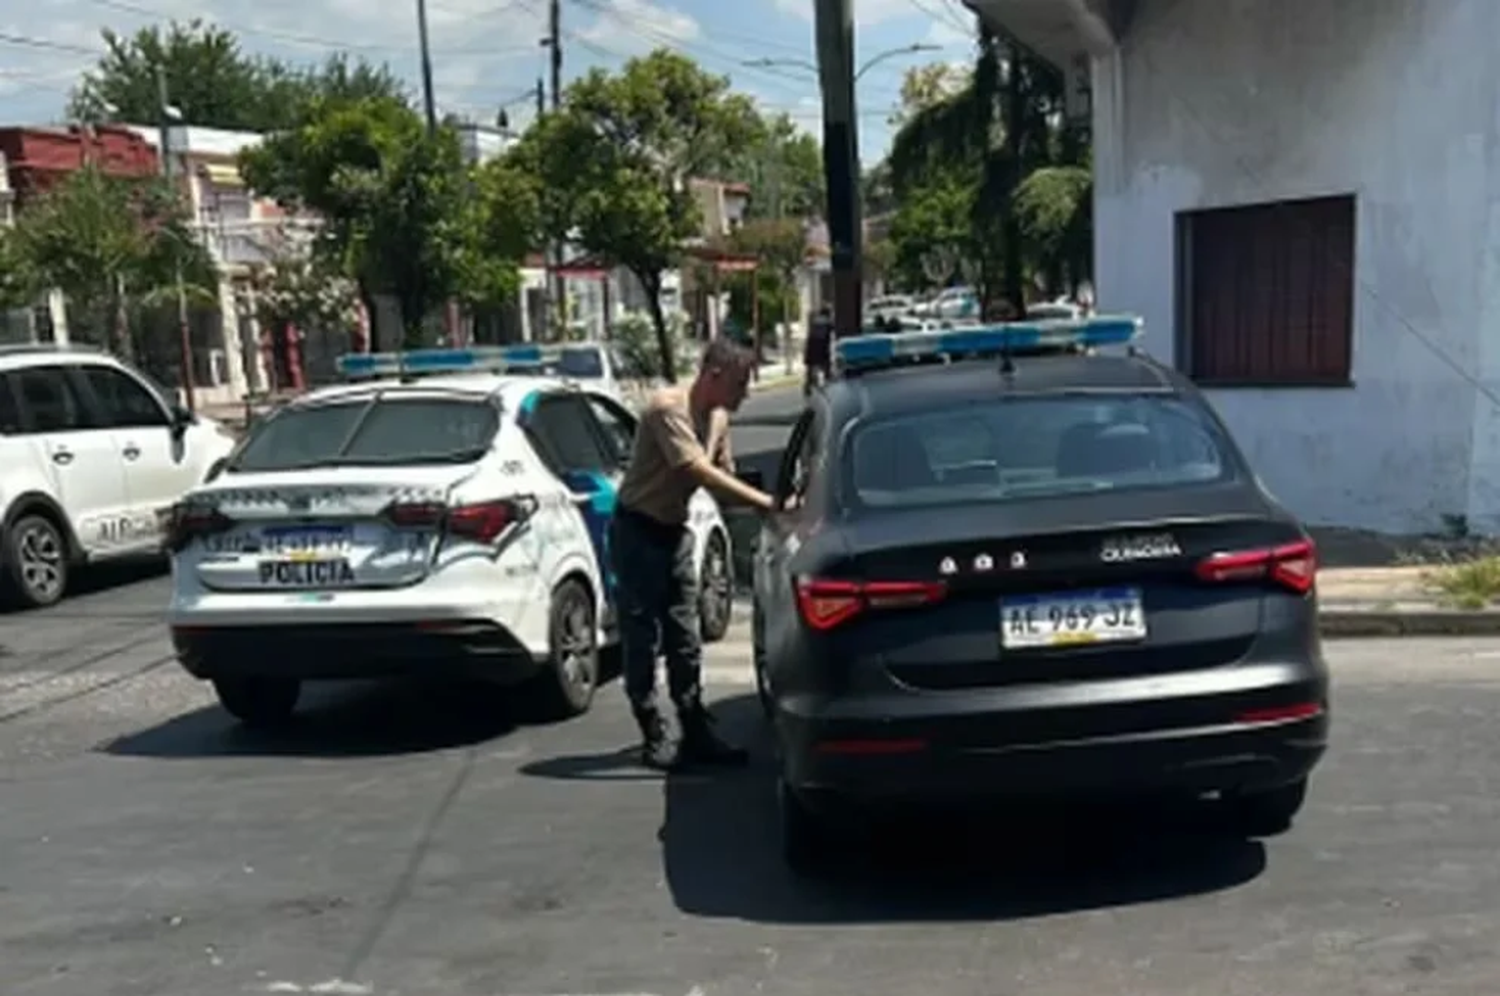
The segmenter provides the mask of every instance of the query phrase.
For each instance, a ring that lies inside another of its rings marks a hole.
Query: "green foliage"
[[[68,112],[73,121],[127,121],[151,124],[160,118],[160,104],[157,71],[160,67],[166,79],[169,98],[188,124],[232,130],[273,131],[295,126],[319,96],[342,99],[377,98],[407,99],[403,83],[388,69],[336,55],[319,67],[309,68],[246,55],[233,33],[195,18],[186,24],[172,22],[165,28],[152,26],[125,37],[106,29],[101,33],[106,50],[94,68],[86,72],[72,95]]]
[[[529,129],[509,161],[541,182],[537,215],[543,233],[552,240],[570,237],[588,253],[631,270],[647,293],[664,376],[676,380],[675,348],[660,302],[663,271],[677,265],[684,242],[698,234],[701,217],[687,185],[690,178],[712,176],[729,166],[755,136],[758,118],[749,99],[730,92],[727,78],[707,74],[690,59],[663,49],[627,62],[617,74],[596,68],[569,87],[563,109]]]
[[[351,284],[324,258],[308,252],[287,251],[276,254],[265,267],[257,270],[255,280],[257,319],[265,328],[282,328],[290,326],[305,330],[311,329],[352,331],[357,323],[357,301]]]
[[[0,226],[0,312],[29,307],[40,296],[42,289],[29,259],[13,229]]]
[[[663,359],[653,320],[645,316],[634,314],[625,316],[613,325],[611,332],[611,343],[617,351],[622,365],[619,375],[624,379],[648,380],[661,375]],[[694,363],[693,342],[684,335],[682,329],[674,324],[669,325],[676,374],[681,375],[691,373]]]
[[[211,258],[198,240],[172,189],[157,181],[129,180],[108,176],[91,165],[73,173],[20,213],[6,251],[19,260],[18,268],[32,288],[56,287],[85,315],[109,326],[109,342],[117,351],[128,352],[131,344],[121,317],[129,300],[152,302],[168,284],[174,288],[179,270],[190,297],[216,291],[218,276]]]
[[[240,168],[250,187],[286,205],[314,210],[325,220],[319,252],[356,281],[364,295],[390,294],[398,301],[403,321],[403,341],[412,346],[425,342],[424,320],[438,304],[462,290],[465,277],[478,283],[470,297],[487,298],[495,293],[505,276],[475,257],[479,226],[467,216],[470,186],[456,135],[446,127],[429,134],[420,118],[401,101],[388,97],[363,97],[352,100],[321,97],[310,106],[307,119],[300,125],[241,153]]]
[[[825,216],[826,210],[826,194],[821,149],[818,140],[799,127],[789,115],[781,114],[755,121],[742,151],[735,155],[726,170],[726,176],[749,184],[751,188],[748,218],[788,218],[802,219]]]

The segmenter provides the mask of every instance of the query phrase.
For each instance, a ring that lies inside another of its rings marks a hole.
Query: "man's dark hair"
[[[741,372],[751,369],[755,366],[756,359],[754,351],[720,335],[706,345],[701,356],[699,367],[701,371],[715,370]]]

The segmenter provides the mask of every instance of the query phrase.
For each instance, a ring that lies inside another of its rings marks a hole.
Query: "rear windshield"
[[[902,507],[999,501],[1118,490],[1171,487],[1225,481],[1237,475],[1236,464],[1217,424],[1200,407],[1171,396],[1108,397],[1075,395],[1000,400],[892,417],[857,427],[850,441],[848,468],[852,490],[860,504],[871,507]]]
[[[561,352],[556,364],[556,370],[562,376],[581,379],[603,378],[604,368],[601,353],[595,349],[566,349]]]
[[[326,466],[412,465],[475,461],[487,452],[499,425],[499,413],[489,401],[424,397],[387,398],[344,401],[286,409],[259,425],[230,464],[229,470],[244,472],[280,471]]]

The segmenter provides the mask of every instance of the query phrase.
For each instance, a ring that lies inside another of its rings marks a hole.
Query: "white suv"
[[[55,603],[65,595],[73,567],[88,562],[161,553],[160,513],[207,476],[214,464],[228,455],[235,443],[230,433],[213,421],[195,416],[168,402],[145,377],[108,354],[80,347],[21,345],[0,347],[0,584],[9,598],[31,608]]]

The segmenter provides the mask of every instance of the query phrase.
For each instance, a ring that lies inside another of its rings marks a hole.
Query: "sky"
[[[300,62],[318,62],[338,51],[390,65],[419,92],[416,3],[378,3],[373,0],[67,0],[13,0],[0,15],[0,124],[39,124],[60,121],[71,86],[97,58],[103,28],[125,35],[150,24],[201,17],[237,34],[245,51]],[[596,67],[617,68],[625,59],[663,45],[682,52],[752,96],[768,111],[785,111],[816,135],[821,123],[820,99],[813,67],[813,0],[562,0],[564,80]],[[545,71],[546,0],[427,0],[437,109],[492,124],[501,105],[518,128],[530,117],[536,78]],[[973,20],[959,0],[854,0],[858,64],[879,58],[860,79],[857,94],[861,116],[861,158],[868,164],[878,161],[890,143],[889,113],[897,103],[903,70],[932,61],[967,61],[972,49]],[[933,46],[930,50],[882,55],[912,45]]]

